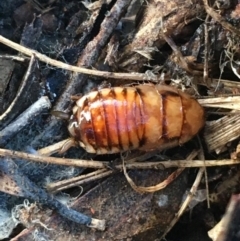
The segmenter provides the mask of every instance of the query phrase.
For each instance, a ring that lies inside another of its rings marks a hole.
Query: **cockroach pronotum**
[[[163,85],[152,85],[145,84],[132,87],[120,87],[104,88],[100,90],[91,92],[76,101],[68,128],[72,138],[67,145],[68,147],[77,143],[89,153],[108,154],[120,152],[138,148],[142,150],[161,149],[167,148],[183,144],[192,138],[204,126],[204,111],[201,105],[195,99],[179,90],[169,86]]]

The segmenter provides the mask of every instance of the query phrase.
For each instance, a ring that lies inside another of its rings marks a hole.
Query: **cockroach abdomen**
[[[161,85],[156,86],[152,85],[138,85],[134,87],[121,87],[107,88],[91,92],[76,101],[68,128],[71,135],[79,144],[89,152],[98,154],[115,153],[132,149],[140,148],[144,150],[169,148],[185,142],[192,138],[201,129],[204,124],[204,110],[197,101],[190,96],[172,87]]]

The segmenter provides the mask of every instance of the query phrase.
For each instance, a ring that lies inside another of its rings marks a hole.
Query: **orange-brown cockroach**
[[[76,104],[73,108],[73,114],[70,118],[68,129],[75,143],[78,142],[87,152],[101,154],[109,154],[139,148],[142,150],[161,149],[172,147],[186,142],[192,138],[204,126],[204,111],[201,105],[192,97],[170,86],[160,85],[155,85],[139,85],[132,87],[120,87],[106,88],[96,91],[91,92],[77,100]]]

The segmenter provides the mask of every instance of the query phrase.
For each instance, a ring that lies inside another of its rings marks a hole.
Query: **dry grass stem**
[[[155,192],[163,189],[167,186],[179,176],[185,169],[186,168],[179,168],[175,171],[170,174],[165,180],[153,186],[143,187],[145,186],[137,186],[133,181],[128,174],[127,174],[125,165],[123,165],[123,168],[124,174],[127,180],[130,185],[135,191],[140,193]]]
[[[225,97],[215,97],[203,99],[198,99],[198,102],[204,107],[221,108],[229,109],[234,110],[240,110],[240,96],[227,96]]]
[[[156,185],[147,187],[141,186],[137,186],[130,177],[127,172],[126,167],[124,161],[123,157],[123,171],[126,178],[128,182],[134,190],[141,193],[150,192],[155,192],[165,188],[167,186],[181,174],[185,169],[186,168],[179,168],[176,170],[163,181],[160,183]],[[199,151],[194,150],[187,158],[188,161],[193,159],[197,156],[198,152]]]
[[[218,109],[218,108],[232,110],[228,112],[217,111],[217,114],[225,114],[225,116],[217,120],[206,122],[204,130],[204,136],[209,152],[214,151],[218,154],[226,149],[226,144],[236,139],[240,136],[240,123],[239,119],[240,103],[240,96],[228,96],[224,97],[215,97],[203,99],[198,99],[198,101],[202,106],[207,107]]]
[[[207,122],[205,126],[204,137],[209,151],[214,151],[217,153],[221,153],[219,152],[223,151],[226,146],[227,143],[234,140],[240,136],[240,126],[239,115],[240,114],[236,115],[225,116],[217,120],[209,122]]]

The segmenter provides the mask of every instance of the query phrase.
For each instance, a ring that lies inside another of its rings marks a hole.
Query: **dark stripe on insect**
[[[163,121],[165,121],[164,118],[164,106],[163,97],[163,93],[162,95],[156,87],[156,90],[159,96],[161,102],[160,105],[161,106],[160,113],[161,111],[160,115],[162,118],[162,125],[161,124],[162,129],[161,132],[162,134],[160,138],[163,138],[164,127],[163,123],[165,123]]]
[[[105,146],[104,146],[102,141],[104,137],[105,138],[106,136],[106,129],[104,134],[103,132],[100,137],[99,134],[97,130],[96,131],[96,144],[98,148],[97,150],[102,149],[100,148],[105,148]],[[97,102],[95,101],[100,101],[101,103],[101,97],[99,92],[98,90],[96,96],[92,99],[92,103]],[[97,124],[96,116],[97,118],[96,114],[94,115],[95,119],[93,121],[93,126],[96,122]],[[103,114],[101,111],[101,115],[103,119]],[[97,110],[101,107],[99,107],[95,110]],[[95,129],[94,130],[95,132]]]
[[[138,129],[138,125],[136,117],[137,115],[137,108],[139,108],[136,103],[138,102],[136,100],[138,96],[138,93],[136,89],[134,92],[134,108],[133,112],[134,118],[134,122],[136,127],[135,134],[137,136],[138,140],[138,146],[140,145],[139,142],[140,144],[140,139],[141,139],[139,135]]]
[[[140,99],[140,104],[139,109],[140,111],[141,125],[143,129],[143,133],[139,140],[140,140],[139,143],[139,147],[143,146],[146,142],[147,139],[145,131],[145,127],[144,112],[145,112],[144,109],[144,102],[142,98],[143,95],[144,97],[144,94],[140,88],[136,88],[136,90]]]
[[[83,102],[83,109],[82,107],[83,111],[87,105],[88,107],[89,103],[89,98],[88,100],[87,96]]]
[[[167,128],[167,124],[166,109],[166,104],[168,93],[167,95],[164,91],[164,95],[163,93],[161,94],[162,100],[162,137],[160,137],[166,140],[170,139],[168,137]]]
[[[133,145],[133,144],[130,138],[130,134],[128,122],[127,113],[128,115],[127,110],[128,112],[127,108],[128,104],[126,104],[125,106],[124,104],[125,110],[125,121],[127,129],[128,139],[128,146],[130,149]],[[127,98],[128,94],[128,90],[125,86],[122,91],[124,99],[126,102],[126,103],[128,102]]]
[[[88,110],[90,114],[90,123],[91,121],[92,134],[94,138],[94,143],[93,147],[96,151],[98,149],[98,145],[95,132],[95,127],[94,129],[92,114],[90,110]]]
[[[168,91],[164,91],[164,95],[167,96],[179,97],[179,94],[174,92]],[[163,95],[163,94],[162,93],[162,95]]]
[[[185,111],[191,107],[188,105],[192,103],[188,101],[188,102],[185,101],[183,105],[182,97],[180,96],[182,103],[182,110],[183,120],[182,124],[181,133],[179,137],[179,141],[181,139],[183,132],[183,128],[189,132],[187,133],[192,133],[192,124],[191,126],[187,120],[186,122],[186,118]]]
[[[86,123],[91,123],[91,129],[88,128],[86,130],[85,128],[85,132],[88,143],[92,145],[93,145],[93,146],[95,150],[97,148],[96,145],[96,138],[94,128],[92,121],[92,115],[89,109],[89,100],[87,96],[83,102],[83,104],[81,114],[82,112],[82,111],[87,112],[89,112],[90,116],[90,120],[87,121],[86,118],[84,119],[88,122]],[[93,140],[93,138],[95,143],[94,146],[92,142]],[[81,119],[81,116],[80,117]]]
[[[126,100],[127,91],[126,87],[123,87],[122,92],[121,90],[121,94],[122,94],[124,98],[123,99],[122,107],[124,110],[124,116],[120,117],[121,118],[124,120],[126,128],[127,128],[127,117],[126,119],[127,113],[126,106],[124,102],[128,100]],[[124,149],[123,145],[124,146],[122,142],[122,139],[121,142],[123,150],[124,150]],[[129,147],[129,143],[126,143],[124,144],[128,146],[126,147]],[[128,139],[129,141],[129,137],[128,135]],[[125,133],[124,134],[125,136]]]
[[[178,139],[178,142],[181,138],[183,129],[185,118],[185,113],[183,104],[182,97],[183,96],[179,95],[181,103],[182,109],[182,119],[181,130],[180,135]]]
[[[119,118],[117,110],[117,104],[116,95],[115,88],[111,88],[111,89],[109,93],[112,97],[114,99],[113,103],[115,114],[116,126],[118,141],[118,145],[116,146],[119,150],[120,151],[124,150],[123,149],[123,148],[120,135],[119,120]],[[115,147],[115,146],[116,145],[112,146]]]
[[[117,146],[120,150],[121,152],[123,149],[123,147],[121,143],[120,133],[119,128],[119,124],[117,110],[117,105],[116,107],[117,102],[116,97],[116,93],[114,88],[111,88],[110,93],[109,93],[113,99],[114,100],[113,102],[115,114],[116,126],[118,141],[118,146]]]
[[[110,136],[109,135],[108,122],[107,115],[104,102],[103,96],[101,90],[98,90],[98,92],[99,100],[101,101],[103,109],[103,115],[105,123],[104,126],[105,126],[105,130],[107,142],[107,146],[104,148],[107,148],[109,152],[112,149]]]
[[[74,132],[77,137],[78,140],[81,140],[81,129],[78,127],[76,127],[74,126]],[[71,125],[72,125],[76,125],[72,123],[76,122],[78,126],[78,111],[74,116],[73,114],[73,118],[71,120]]]

